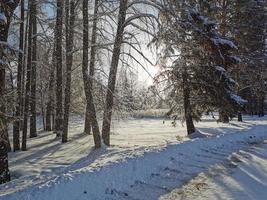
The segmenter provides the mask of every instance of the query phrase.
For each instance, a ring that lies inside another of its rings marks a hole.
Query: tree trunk
[[[25,151],[27,150],[27,144],[26,146],[27,140],[27,135],[28,117],[29,108],[30,98],[31,79],[32,61],[32,28],[33,30],[32,23],[32,5],[31,1],[28,2],[29,12],[29,17],[28,24],[29,22],[28,29],[28,45],[27,60],[26,79],[26,84],[24,101],[24,119],[23,123],[22,142],[22,150]]]
[[[50,131],[54,130],[55,126],[54,128],[54,106],[55,102],[54,95],[55,97],[54,93],[55,83],[55,67],[56,63],[55,52],[55,45],[53,49],[52,62],[50,72],[50,76],[48,90],[48,101],[46,107],[46,131]]]
[[[243,121],[242,117],[242,113],[240,112],[238,112],[238,121],[241,122]]]
[[[52,122],[53,106],[53,94],[54,86],[53,88],[54,84],[54,66],[52,70],[51,68],[51,71],[49,83],[48,96],[49,94],[48,101],[46,107],[46,126],[45,130],[48,131],[52,131]]]
[[[13,129],[13,148],[14,152],[18,150],[20,150],[20,125],[22,113],[22,109],[21,108],[23,107],[22,92],[23,88],[22,81],[23,72],[24,58],[23,60],[24,54],[23,56],[24,48],[24,17],[24,0],[21,0],[21,7],[20,14],[21,16],[20,21],[21,19],[20,28],[20,34],[19,49],[20,49],[18,61],[17,80],[17,97],[16,108],[16,112],[15,117],[16,115],[16,121],[14,122]]]
[[[69,8],[69,0],[66,0],[66,28],[66,37],[66,78],[65,93],[64,112],[64,126],[62,138],[62,143],[64,143],[68,141],[68,131],[69,111],[70,107],[71,87],[71,77],[73,58],[73,46],[74,32],[75,12],[75,4],[73,0],[71,0],[70,7],[70,14],[67,8],[68,6]]]
[[[12,17],[13,17],[13,13],[17,6],[18,6],[19,2],[20,1],[16,0],[14,1],[9,1],[1,2],[0,11],[1,14],[5,16],[6,20],[2,21],[2,19],[1,18],[0,25],[0,79],[0,132],[0,184],[10,181],[10,175],[8,165],[8,139],[7,120],[5,114],[5,104],[1,102],[5,102],[4,97],[5,99],[5,62],[5,50],[7,46],[8,33]]]
[[[222,109],[220,110],[219,111],[219,121],[223,123],[229,123],[229,117],[227,113]]]
[[[30,110],[30,114],[31,112],[30,119],[30,138],[37,137],[36,120],[36,76],[37,56],[37,7],[36,3],[37,4],[36,0],[33,0],[32,3],[32,47],[32,60],[31,79],[31,88],[30,93],[31,91]]]
[[[86,106],[85,120],[84,129],[84,133],[88,134],[89,136],[91,133],[91,126],[90,117],[90,113],[88,107]]]
[[[89,44],[88,35],[89,24],[88,19],[88,0],[83,0],[83,66],[82,66],[85,94],[86,95],[87,107],[89,111],[89,119],[91,123],[92,127],[93,134],[95,146],[95,148],[100,148],[101,146],[101,140],[99,128],[96,116],[95,106],[94,105],[92,92],[91,81],[88,72],[88,48]]]
[[[24,53],[23,57],[23,61],[22,78],[22,82],[21,99],[21,109],[20,113],[21,113],[20,127],[20,131],[23,131],[23,126],[24,120],[23,115],[24,117],[24,110],[25,98],[24,100],[25,94],[25,88],[26,76],[25,78],[26,70],[27,55],[28,41],[28,31],[29,22],[28,24],[29,18],[29,12],[27,12],[27,15],[25,21],[24,19],[24,23],[26,22],[25,26],[24,35],[24,49],[23,53]]]
[[[109,74],[108,84],[106,98],[104,114],[103,118],[102,133],[103,142],[107,145],[109,146],[110,144],[110,130],[112,113],[113,103],[113,96],[115,89],[117,72],[120,54],[121,49],[121,45],[123,41],[124,26],[126,15],[127,6],[128,0],[120,0],[120,6],[118,20],[118,24],[116,36],[113,51],[112,57],[111,66]]]
[[[260,94],[257,99],[257,112],[259,117],[263,117],[264,115],[264,94]]]
[[[0,184],[5,183],[9,181],[10,181],[10,175],[8,165],[8,138],[6,137],[7,135],[7,122],[0,116],[0,153]],[[2,78],[1,75],[2,75],[0,72],[0,78]],[[0,88],[0,95],[1,93],[2,92]]]
[[[62,135],[63,127],[63,108],[62,104],[63,94],[62,75],[62,37],[63,31],[62,33],[63,25],[63,10],[64,0],[57,0],[57,8],[56,27],[55,31],[56,49],[56,53],[55,51],[56,57],[56,128],[55,126],[56,132],[56,136],[59,137]]]
[[[192,111],[190,100],[190,89],[188,87],[188,82],[187,80],[188,76],[186,70],[184,70],[183,77],[183,95],[184,109],[184,113],[185,119],[187,130],[187,134],[189,135],[195,132],[195,127],[193,122]]]

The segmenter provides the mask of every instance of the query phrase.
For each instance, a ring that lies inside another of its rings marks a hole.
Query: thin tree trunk
[[[22,143],[22,150],[25,151],[27,150],[27,135],[28,117],[29,108],[30,98],[31,75],[32,65],[32,28],[33,30],[32,23],[32,6],[31,1],[28,2],[29,12],[29,19],[28,24],[29,22],[28,29],[28,45],[27,60],[26,79],[25,97],[24,108],[24,119],[23,124]]]
[[[74,32],[75,12],[75,4],[73,0],[71,0],[70,5],[70,13],[69,13],[67,8],[66,10],[66,26],[69,28],[66,28],[66,55],[66,78],[65,93],[64,112],[64,126],[62,138],[62,143],[64,143],[68,141],[68,131],[69,111],[70,107],[71,87],[71,75],[73,59],[73,46]],[[69,0],[66,0],[66,8],[68,7],[69,7]]]
[[[50,71],[50,76],[48,90],[48,101],[46,107],[46,131],[50,131],[55,130],[54,115],[54,104],[55,100],[54,98],[55,78],[55,67],[56,63],[55,52],[55,45],[53,49],[52,59],[52,63]]]
[[[19,49],[20,49],[18,61],[17,84],[17,96],[16,109],[16,113],[15,115],[17,119],[16,120],[14,123],[13,128],[13,148],[14,152],[18,150],[20,150],[20,125],[22,112],[22,102],[23,104],[22,97],[22,89],[23,91],[22,83],[23,69],[24,61],[23,63],[24,51],[24,17],[24,0],[21,0],[21,6],[20,13],[21,17],[20,18],[21,21],[20,26],[20,34]]]
[[[105,107],[103,119],[102,134],[103,141],[106,145],[110,146],[110,130],[112,113],[113,103],[113,96],[115,89],[117,72],[119,60],[120,55],[121,47],[123,40],[124,24],[126,16],[127,4],[128,0],[120,0],[120,6],[118,20],[118,24],[116,36],[113,51],[111,65],[108,82],[108,87],[106,97]]]
[[[98,11],[99,4],[99,0],[95,0],[94,9],[94,14],[92,31],[91,42],[91,47],[90,58],[89,69],[90,69],[89,76],[90,74],[89,81],[92,89],[93,91],[93,79],[95,70],[96,50],[97,31]],[[86,107],[86,108],[85,127],[84,132],[90,136],[91,130],[90,113],[88,109],[90,108]]]
[[[24,49],[23,53],[24,53],[23,57],[23,61],[22,78],[22,82],[21,99],[22,103],[21,104],[21,109],[20,113],[21,117],[20,124],[20,131],[23,131],[23,126],[24,120],[23,115],[24,117],[24,110],[25,98],[24,100],[25,94],[25,86],[26,76],[25,78],[26,70],[27,55],[28,41],[28,31],[29,22],[28,24],[29,18],[29,12],[27,12],[27,15],[25,20],[24,21],[25,26],[24,35]]]
[[[56,57],[56,128],[55,126],[56,132],[56,136],[59,137],[62,135],[63,127],[62,125],[63,121],[63,107],[62,103],[63,95],[62,74],[62,37],[63,31],[62,33],[63,27],[63,10],[64,0],[57,0],[57,8],[56,27],[55,33],[56,47],[56,53],[55,51]]]
[[[260,94],[257,99],[257,112],[259,117],[263,117],[264,115],[264,94]]]
[[[239,110],[238,115],[238,121],[241,122],[243,121],[242,116],[242,114]]]
[[[37,137],[36,120],[36,76],[37,56],[37,7],[36,3],[37,4],[36,0],[33,0],[32,3],[32,35],[32,60],[31,79],[31,92],[30,111],[31,115],[30,116],[30,138]]]
[[[89,27],[88,14],[88,0],[83,0],[83,64],[82,68],[83,74],[84,86],[87,104],[87,107],[89,111],[89,117],[92,127],[93,134],[95,146],[95,148],[100,148],[101,146],[101,140],[99,128],[96,116],[95,106],[94,106],[91,83],[88,71],[88,49],[89,45],[88,32]]]
[[[84,133],[88,134],[89,136],[91,133],[91,126],[90,117],[90,113],[88,107],[86,106],[85,120],[84,129]]]
[[[42,116],[43,129],[45,132],[46,128],[45,115],[45,110],[42,102],[41,110]]]
[[[45,130],[48,131],[52,131],[52,122],[53,106],[53,94],[54,86],[53,88],[54,84],[54,68],[52,69],[51,70],[49,83],[48,96],[49,94],[48,101],[46,107],[46,126]]]

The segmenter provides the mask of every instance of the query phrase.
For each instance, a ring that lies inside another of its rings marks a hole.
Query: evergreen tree
[[[167,77],[168,82],[167,87],[171,87],[170,94],[175,103],[171,111],[183,111],[183,115],[187,126],[188,134],[194,133],[195,129],[193,123],[193,119],[200,120],[202,113],[211,110],[219,110],[222,115],[221,120],[227,123],[229,114],[235,113],[237,109],[246,102],[235,93],[236,82],[230,76],[229,69],[240,60],[232,54],[238,47],[228,38],[221,35],[218,31],[216,22],[208,17],[202,15],[200,11],[200,5],[190,5],[188,1],[172,2],[167,6],[162,14],[161,18],[163,26],[159,34],[159,43],[164,45],[161,58],[164,71],[158,78]]]

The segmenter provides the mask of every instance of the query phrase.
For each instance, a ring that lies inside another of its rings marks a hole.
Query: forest
[[[264,116],[267,109],[267,37],[267,0],[75,0],[0,0],[0,185],[0,199],[9,199],[16,198],[12,193],[17,193],[21,183],[12,181],[33,180],[33,184],[22,189],[28,189],[40,184],[40,177],[48,165],[50,171],[60,162],[57,157],[45,160],[38,168],[36,176],[23,179],[38,163],[34,161],[41,156],[51,156],[50,148],[65,159],[60,169],[54,176],[62,177],[66,173],[88,167],[87,175],[91,178],[89,166],[98,160],[112,159],[111,152],[125,160],[132,154],[139,160],[138,148],[142,148],[141,155],[159,163],[164,159],[163,154],[146,156],[146,147],[152,155],[156,148],[168,150],[169,145],[174,145],[177,150],[168,153],[178,156],[184,143],[192,144],[192,156],[198,155],[197,137],[205,144],[209,142],[209,137],[214,138],[214,145],[228,145],[227,141],[236,141],[231,148],[225,147],[229,154],[240,151],[239,143],[259,144],[267,138],[267,120]],[[139,198],[134,198],[141,190],[132,196],[130,192],[122,192],[117,189],[131,183],[127,180],[118,178],[118,188],[111,189],[109,185],[105,191],[107,195],[116,196],[110,199],[158,199],[166,190],[158,196],[153,189],[153,197],[143,196]],[[18,196],[17,199],[50,199],[82,199],[82,198],[53,193],[44,197],[34,196]],[[105,176],[115,179],[119,167],[113,167],[109,175],[103,175],[103,182],[90,187],[99,188],[108,183]],[[145,166],[140,164],[138,174],[144,178],[146,167],[153,166],[152,161]],[[105,196],[91,196],[90,192],[84,189],[83,194],[90,196],[83,199],[109,199]],[[133,186],[151,184],[136,178]],[[215,140],[218,135],[225,138],[225,142]],[[14,189],[6,193],[4,186]],[[166,200],[180,198],[167,196]],[[180,185],[172,183],[173,189]],[[254,197],[249,199],[262,199]]]

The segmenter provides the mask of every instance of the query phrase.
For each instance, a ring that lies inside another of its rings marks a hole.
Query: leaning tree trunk
[[[32,35],[32,60],[31,79],[31,88],[30,93],[31,91],[30,97],[31,95],[30,108],[30,114],[31,112],[30,119],[30,138],[37,137],[36,120],[36,76],[37,56],[37,7],[36,3],[37,4],[36,0],[33,0],[32,3]]]
[[[92,31],[91,42],[91,48],[90,57],[89,70],[90,68],[89,77],[90,86],[93,90],[93,80],[95,69],[96,48],[97,30],[98,12],[99,4],[99,0],[95,0],[94,7],[94,14]],[[86,107],[85,126],[84,132],[88,134],[90,134],[91,130],[90,113],[89,109],[90,108]]]
[[[70,14],[67,8],[68,6],[69,8],[69,0],[66,0],[66,28],[67,26],[66,30],[66,78],[65,93],[64,112],[64,125],[62,139],[62,143],[64,143],[68,141],[68,131],[69,111],[70,107],[71,87],[71,77],[73,58],[73,46],[74,32],[75,12],[75,4],[73,0],[71,0],[70,7]]]
[[[25,95],[24,100],[24,118],[23,123],[22,142],[22,150],[25,151],[27,150],[27,138],[28,116],[30,100],[31,76],[32,64],[32,28],[33,30],[32,23],[32,5],[31,1],[28,2],[29,12],[29,17],[28,24],[29,22],[28,29],[28,49],[27,60],[26,79]]]
[[[95,106],[94,105],[92,92],[92,88],[90,83],[90,79],[88,71],[88,48],[89,44],[88,33],[89,26],[88,15],[88,0],[83,0],[83,63],[82,67],[84,84],[85,94],[87,103],[87,107],[89,112],[89,119],[91,123],[93,134],[95,146],[95,148],[100,148],[101,146],[101,140],[99,128],[96,116]]]
[[[8,1],[0,2],[0,11],[1,15],[5,17],[4,21],[2,16],[0,22],[0,62],[0,116],[0,184],[10,181],[10,175],[8,165],[8,138],[7,121],[5,111],[5,106],[4,102],[5,102],[4,98],[5,94],[5,54],[7,46],[8,33],[10,25],[14,10],[15,10],[19,3],[19,1],[18,0],[14,0],[12,1]]]
[[[62,74],[62,48],[63,20],[63,10],[64,0],[57,0],[57,11],[56,24],[55,31],[56,49],[56,53],[55,51],[56,57],[56,128],[56,136],[59,137],[62,135],[63,127],[63,107],[62,103],[63,95]]]
[[[108,84],[106,98],[104,114],[103,118],[102,133],[103,142],[107,145],[109,146],[110,144],[110,132],[111,122],[113,103],[113,95],[115,91],[116,79],[119,60],[120,55],[121,47],[123,41],[124,25],[126,16],[127,4],[128,0],[120,0],[120,6],[118,19],[118,23],[116,36],[113,51],[112,57],[111,66],[109,74]]]
[[[21,16],[20,21],[21,19],[20,26],[20,34],[19,49],[20,49],[18,61],[17,80],[17,93],[16,110],[16,114],[15,112],[16,119],[13,125],[13,150],[15,151],[20,150],[20,126],[22,111],[22,102],[23,104],[22,97],[22,89],[23,91],[22,80],[23,72],[24,58],[23,54],[24,50],[24,17],[24,0],[21,0],[21,5],[20,14]]]

